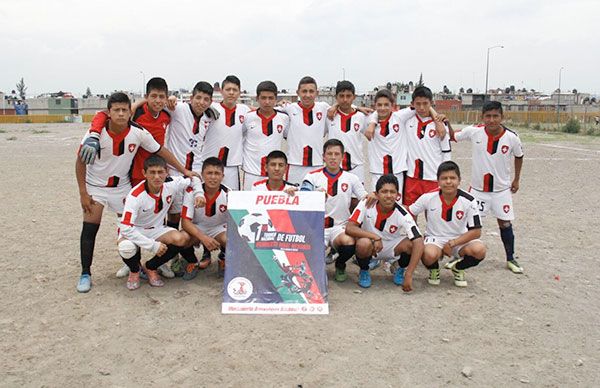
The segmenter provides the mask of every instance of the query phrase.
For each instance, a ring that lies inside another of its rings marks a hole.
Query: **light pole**
[[[484,102],[488,101],[487,100],[488,92],[489,67],[489,61],[490,51],[495,48],[504,48],[504,46],[502,45],[498,45],[487,48],[486,67],[486,78],[484,94]]]
[[[143,74],[142,75],[142,80],[143,80],[141,92],[141,96],[143,97],[144,95],[145,83],[146,85],[145,78],[145,74],[144,72],[140,70],[139,73]]]
[[[559,70],[559,76],[558,81],[559,79],[558,85],[557,104],[557,131],[560,127],[560,104],[561,84],[561,79],[562,71],[564,68],[565,67],[561,67]]]

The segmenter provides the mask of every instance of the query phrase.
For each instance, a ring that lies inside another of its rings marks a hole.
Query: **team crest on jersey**
[[[243,123],[245,119],[246,118],[242,115],[240,115],[239,118],[240,123]]]
[[[133,153],[135,151],[136,145],[134,144],[129,144],[128,148],[129,150],[129,152]]]
[[[509,149],[508,145],[503,145],[501,148],[501,152],[504,154],[506,154],[507,153]]]
[[[280,124],[278,124],[277,126],[277,130],[280,134],[282,132],[283,128],[284,127]]]
[[[346,192],[348,189],[348,184],[346,183],[342,183],[341,188],[343,192]]]
[[[436,130],[434,129],[430,129],[429,132],[429,136],[430,138],[434,138],[436,134]]]
[[[503,210],[505,213],[509,213],[510,209],[510,205],[507,204],[503,206]]]
[[[316,115],[317,119],[320,120],[322,119],[322,112],[317,112]]]
[[[399,130],[399,126],[398,124],[394,124],[392,128],[395,132],[398,132]]]
[[[166,201],[169,205],[172,201],[172,195],[168,195],[166,198]]]
[[[456,216],[458,220],[461,220],[464,216],[464,212],[459,210],[459,211],[456,212]]]
[[[357,131],[361,128],[360,127],[359,123],[355,123],[354,126],[354,130]]]
[[[398,230],[398,227],[395,225],[391,225],[389,229],[389,232],[393,234],[394,233]]]
[[[227,206],[225,204],[221,204],[219,207],[220,212],[224,213],[227,209]]]

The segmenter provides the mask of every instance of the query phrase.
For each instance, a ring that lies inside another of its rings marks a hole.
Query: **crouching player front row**
[[[184,191],[191,185],[193,189],[194,206],[201,207],[204,203],[204,197],[201,182],[197,177],[189,178],[178,176],[167,182],[167,164],[162,157],[153,154],[144,163],[144,175],[146,179],[133,188],[126,197],[123,214],[120,226],[120,234],[118,244],[119,253],[130,271],[127,283],[127,289],[134,290],[140,287],[141,247],[150,251],[155,255],[144,264],[144,271],[148,277],[149,285],[160,288],[164,284],[157,270],[162,265],[166,263],[181,251],[183,247],[190,246],[190,236],[184,231],[179,231],[163,224],[175,195],[180,191]]]
[[[446,268],[451,269],[454,276],[454,284],[459,287],[467,287],[464,271],[468,268],[476,266],[485,258],[486,248],[480,240],[482,226],[475,198],[459,188],[460,182],[460,171],[458,165],[451,161],[445,161],[439,165],[437,172],[439,189],[422,195],[409,208],[410,213],[416,216],[421,213],[425,212],[426,220],[425,246],[422,260],[424,264],[430,271],[428,282],[433,285],[440,285],[439,261],[445,255],[451,257],[451,262],[447,264]]]
[[[369,264],[372,259],[393,262],[397,261],[399,265],[394,274],[393,280],[396,285],[403,286],[403,290],[407,292],[412,290],[413,273],[422,256],[424,248],[423,238],[412,216],[397,202],[399,191],[399,183],[397,177],[392,174],[380,176],[376,184],[377,205],[368,208],[366,198],[360,202],[353,212],[346,227],[346,234],[356,240],[356,258],[360,268],[359,281],[359,287],[368,288],[371,284],[371,277],[369,273]]]

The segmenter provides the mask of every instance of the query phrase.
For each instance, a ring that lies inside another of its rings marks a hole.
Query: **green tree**
[[[27,88],[24,82],[24,78],[21,78],[19,82],[16,85],[17,90],[20,97],[20,98],[24,100],[26,97],[26,92]]]

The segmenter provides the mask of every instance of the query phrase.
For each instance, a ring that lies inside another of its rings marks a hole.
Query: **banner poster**
[[[327,283],[324,256],[324,206],[325,200],[323,192],[297,192],[294,197],[282,192],[270,192],[230,191],[228,195],[228,213],[226,262],[222,310],[223,314],[328,314]]]

